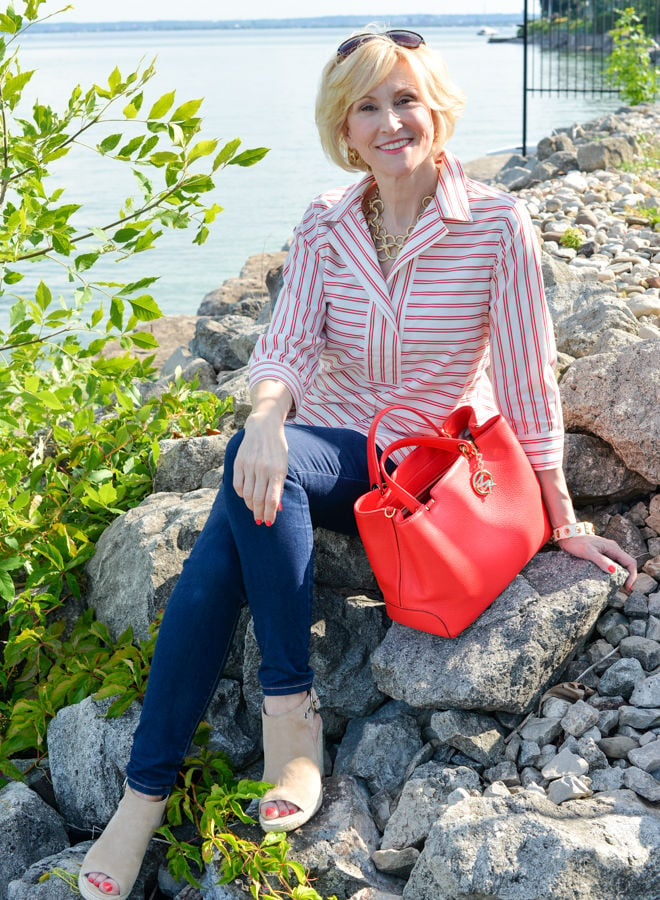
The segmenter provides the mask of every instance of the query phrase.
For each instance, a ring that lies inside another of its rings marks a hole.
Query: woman
[[[536,240],[529,217],[516,199],[466,178],[459,163],[445,148],[463,99],[419,34],[404,30],[355,35],[342,44],[323,72],[317,105],[317,121],[324,149],[343,169],[368,173],[357,185],[318,197],[303,217],[285,266],[284,285],[270,328],[251,358],[252,411],[244,430],[229,443],[222,490],[167,605],[127,774],[128,786],[117,813],[82,865],[79,887],[84,897],[128,896],[153,829],[159,825],[166,800],[193,735],[220,678],[244,596],[250,604],[262,659],[259,675],[263,690],[264,780],[276,785],[261,801],[259,819],[265,830],[290,830],[306,822],[321,804],[322,730],[309,665],[313,525],[355,534],[352,503],[369,488],[364,439],[373,415],[386,404],[404,403],[443,421],[455,407],[470,402],[482,421],[500,409],[512,426],[535,469],[553,528],[562,527],[560,548],[613,572],[617,562],[629,570],[628,588],[635,578],[635,562],[613,542],[591,534],[576,519],[561,468],[563,436],[559,395],[553,372],[554,342],[543,295]],[[386,441],[420,426],[403,412],[390,419],[383,430]]]

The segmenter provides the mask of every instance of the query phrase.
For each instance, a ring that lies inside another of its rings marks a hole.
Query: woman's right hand
[[[281,382],[265,381],[257,384],[253,392],[253,409],[245,424],[244,437],[234,462],[233,487],[237,494],[242,497],[248,508],[253,512],[256,523],[270,525],[275,521],[281,498],[284,481],[288,470],[288,449],[284,429],[284,423],[292,401],[289,391]]]

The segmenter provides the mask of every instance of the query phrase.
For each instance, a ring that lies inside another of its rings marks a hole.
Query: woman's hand
[[[592,561],[604,572],[615,573],[614,562],[619,564],[630,573],[623,588],[631,590],[637,574],[636,561],[614,541],[595,535],[589,535],[561,539],[558,543],[561,549],[577,557]],[[536,471],[540,485],[544,503],[553,527],[575,522],[576,517],[570,497],[564,474],[561,468]]]
[[[280,382],[267,380],[256,384],[253,393],[253,409],[246,422],[243,440],[237,454],[234,465],[233,486],[237,494],[242,497],[249,509],[253,512],[256,523],[270,526],[275,520],[280,503],[284,481],[288,470],[288,449],[283,426],[293,399],[285,385]]]
[[[589,535],[562,539],[557,542],[560,548],[574,556],[592,561],[604,572],[614,573],[616,569],[614,563],[617,563],[628,570],[629,576],[625,582],[624,589],[630,592],[637,576],[637,567],[635,559],[623,550],[615,541],[596,535]]]

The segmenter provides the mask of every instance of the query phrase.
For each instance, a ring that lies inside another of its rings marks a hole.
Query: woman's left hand
[[[624,589],[630,592],[637,576],[637,565],[635,559],[623,550],[615,541],[596,535],[588,535],[562,539],[557,542],[560,548],[574,556],[592,561],[604,572],[614,573],[616,569],[614,563],[617,563],[629,571],[629,576],[625,582]]]

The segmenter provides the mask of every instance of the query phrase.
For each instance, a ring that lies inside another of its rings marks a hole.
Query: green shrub
[[[620,12],[614,28],[610,33],[615,47],[609,57],[606,75],[611,84],[618,89],[622,97],[628,104],[633,105],[653,100],[657,93],[658,70],[651,61],[650,51],[654,44],[653,39],[646,35],[643,24],[636,14],[634,7],[628,7]]]

